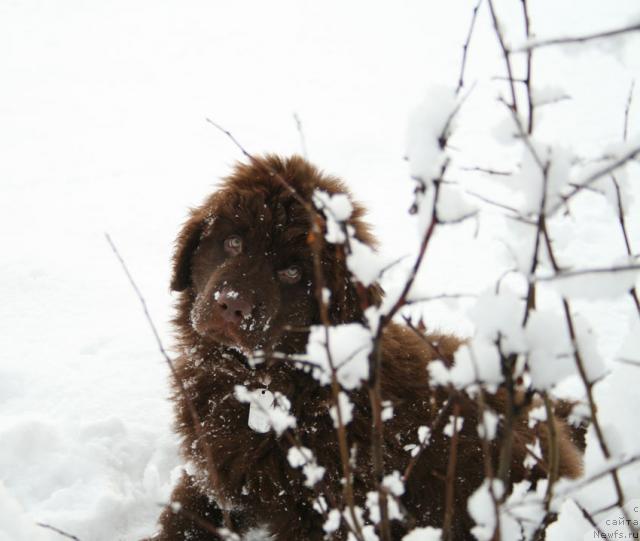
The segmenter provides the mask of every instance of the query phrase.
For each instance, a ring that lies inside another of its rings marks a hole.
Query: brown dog
[[[177,427],[183,437],[183,452],[190,465],[172,497],[174,504],[161,515],[161,532],[154,538],[167,541],[223,539],[216,532],[225,525],[240,533],[262,526],[277,541],[321,540],[326,536],[320,494],[329,507],[345,509],[341,454],[330,409],[333,403],[330,385],[322,385],[291,356],[305,352],[310,326],[322,323],[315,288],[319,267],[325,287],[331,291],[328,316],[332,325],[363,321],[363,308],[381,301],[379,286],[354,286],[339,248],[326,241],[321,248],[320,265],[315,267],[310,240],[310,209],[316,189],[332,194],[350,194],[339,180],[322,174],[303,159],[268,156],[239,165],[218,191],[192,212],[177,240],[172,290],[180,292],[175,321],[182,353],[175,366],[183,388],[176,384]],[[404,326],[391,323],[382,334],[381,398],[393,407],[394,416],[384,422],[384,473],[405,472],[412,458],[406,447],[417,443],[419,426],[430,427],[430,440],[412,466],[399,501],[405,520],[392,520],[392,537],[399,540],[412,526],[442,527],[446,507],[453,516],[449,533],[456,540],[474,539],[469,532],[473,523],[467,511],[467,499],[484,480],[483,444],[477,433],[478,403],[461,392],[452,397],[446,390],[430,386],[426,365],[437,358],[450,365],[460,341],[450,336],[421,335]],[[363,516],[372,529],[372,518],[365,509],[367,493],[378,489],[371,465],[371,406],[366,383],[348,392],[354,413],[346,427],[353,478],[354,504],[366,511]],[[510,482],[547,477],[546,428],[528,429],[526,410],[514,422]],[[257,390],[284,397],[295,422],[279,430],[250,418],[255,413],[237,389],[238,384],[249,392]],[[581,458],[562,421],[557,422],[561,476],[579,475]],[[291,448],[299,444],[312,451],[319,475],[313,481],[287,460]],[[453,478],[447,476],[452,440],[444,425],[454,409],[465,420],[456,438],[456,465]],[[363,209],[355,204],[348,222],[360,241],[373,246],[374,240],[362,219]],[[540,438],[543,454],[534,466],[525,468],[526,446]],[[488,445],[490,463],[497,469],[501,429]],[[348,526],[344,516],[332,533],[333,539],[347,539]],[[498,414],[503,408],[500,391],[486,401]],[[202,425],[195,429],[193,406]],[[444,499],[449,489],[450,504]]]

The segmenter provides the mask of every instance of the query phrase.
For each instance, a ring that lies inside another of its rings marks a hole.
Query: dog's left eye
[[[224,248],[227,253],[231,255],[237,255],[242,252],[243,244],[241,237],[237,235],[233,235],[229,237],[224,241]]]
[[[299,281],[301,277],[302,273],[301,269],[297,266],[291,266],[287,268],[278,272],[278,276],[280,280],[286,283],[295,283]]]

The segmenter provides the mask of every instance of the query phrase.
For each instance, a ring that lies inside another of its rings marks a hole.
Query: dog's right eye
[[[242,251],[243,243],[241,238],[237,235],[233,235],[229,237],[224,241],[224,248],[225,252],[229,254],[234,256],[240,254]]]

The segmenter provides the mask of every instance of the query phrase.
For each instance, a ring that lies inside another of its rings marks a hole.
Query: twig
[[[588,404],[590,411],[590,417],[600,449],[606,459],[610,459],[612,456],[604,435],[599,419],[595,399],[593,393],[593,387],[595,382],[589,379],[586,370],[582,354],[580,350],[569,300],[563,296],[562,302],[565,319],[572,346],[574,359],[581,379],[586,390]],[[611,476],[614,486],[617,498],[617,503],[620,508],[621,513],[628,519],[628,512],[623,508],[625,500],[623,491],[620,482],[617,469],[611,470]],[[546,228],[543,232],[548,253],[550,257],[551,265],[556,273],[560,271],[554,253],[550,237]],[[636,533],[637,529],[631,523],[632,532]]]
[[[299,135],[302,154],[305,159],[308,159],[306,141],[302,124],[301,120],[298,114],[294,113],[293,115],[297,130]]]
[[[312,215],[315,215],[318,220],[321,220],[321,218],[310,203],[304,200],[291,185],[290,183],[286,181],[279,172],[271,170],[269,172],[273,174],[274,178],[285,187],[296,200],[299,203]],[[205,120],[228,137],[242,153],[246,157],[249,159],[252,164],[257,164],[258,160],[241,145],[231,132],[227,130],[209,118],[206,118]]]
[[[473,11],[467,37],[463,46],[463,52],[459,77],[458,84],[456,90],[457,95],[464,85],[464,75],[469,45],[470,43],[478,12],[483,0],[478,0],[478,1],[473,10]]]
[[[48,524],[42,523],[36,523],[37,526],[54,531],[56,533],[66,538],[71,539],[75,541],[80,541],[80,539],[74,535],[68,533],[55,527]]]
[[[535,41],[518,48],[513,49],[512,52],[525,52],[544,47],[563,44],[581,43],[593,40],[606,38],[640,30],[640,23],[628,26],[590,34],[585,34],[580,36],[552,38],[543,40]]]
[[[452,435],[446,474],[445,501],[445,505],[443,525],[443,537],[445,541],[455,541],[452,532],[453,510],[455,494],[455,477],[457,462],[458,432],[457,424],[459,413],[459,406],[456,402],[453,407],[453,420]]]
[[[493,534],[494,539],[501,539],[501,525],[500,514],[501,500],[496,494],[494,487],[495,474],[493,464],[493,455],[489,441],[489,433],[484,414],[487,408],[485,392],[479,378],[478,362],[475,354],[472,348],[468,348],[473,368],[475,384],[477,385],[478,418],[481,420],[484,431],[481,441],[483,456],[483,462],[485,479],[489,481],[488,487],[494,510],[495,527]]]
[[[382,485],[384,473],[384,454],[383,450],[384,440],[384,424],[382,420],[381,374],[382,356],[381,340],[384,330],[396,314],[406,302],[408,294],[414,283],[423,260],[428,246],[436,228],[440,221],[437,215],[437,208],[440,191],[440,186],[450,162],[446,159],[441,168],[438,178],[432,180],[434,192],[431,210],[431,218],[424,235],[416,258],[410,274],[407,279],[399,296],[388,311],[380,316],[377,332],[373,340],[373,346],[369,359],[369,375],[368,379],[369,395],[372,413],[372,458],[374,475],[378,483],[379,503],[381,518],[381,535],[383,541],[390,541],[391,537],[388,516],[386,493]],[[450,123],[469,94],[468,92],[458,103],[447,119],[438,139],[439,146],[444,151],[448,140]],[[427,183],[422,179],[418,179],[424,187]]]
[[[633,98],[633,94],[635,85],[635,79],[631,83],[624,114],[623,140],[624,141],[628,140],[629,117],[632,102]]]
[[[406,306],[422,303],[444,300],[455,300],[467,298],[476,298],[479,296],[476,294],[462,294],[443,294],[423,297],[412,299],[408,299],[405,304]]]
[[[535,222],[523,216],[518,209],[497,201],[490,199],[483,195],[473,191],[469,190],[465,190],[465,193],[482,201],[492,206],[506,210],[514,214],[508,217],[531,225],[535,225]]]
[[[627,229],[626,220],[622,200],[622,196],[620,186],[615,176],[612,173],[611,177],[616,193],[618,217],[625,244],[628,257],[632,255],[631,243]],[[624,114],[623,141],[626,141],[628,137],[629,119],[629,115],[632,103],[635,79],[631,84],[627,101]],[[638,313],[640,316],[640,300],[635,286],[633,286],[629,292]]]
[[[640,270],[640,264],[631,264],[629,265],[623,265],[607,267],[575,270],[559,270],[550,276],[540,277],[535,277],[534,282],[549,282],[577,276],[592,274],[604,274],[622,272],[626,272]]]
[[[119,261],[129,281],[142,305],[145,317],[154,335],[159,349],[167,364],[181,395],[185,400],[191,416],[193,427],[198,439],[204,445],[205,457],[210,484],[216,495],[222,502],[226,502],[226,497],[222,490],[218,472],[214,462],[212,452],[204,433],[202,429],[202,422],[193,402],[187,392],[183,382],[176,370],[172,360],[167,353],[164,347],[147,307],[146,301],[131,274],[125,262],[111,238],[106,232],[105,234],[106,239],[115,255]],[[225,510],[229,506],[223,505],[225,526],[232,531],[232,526],[229,512]]]
[[[515,397],[516,391],[515,387],[516,383],[513,376],[514,369],[518,355],[513,354],[505,355],[501,346],[502,337],[499,333],[495,343],[500,359],[500,366],[506,392],[506,400],[504,418],[504,425],[500,447],[498,463],[497,478],[502,482],[504,489],[504,493],[501,499],[501,503],[505,500],[509,492],[513,451],[513,430],[516,414],[516,402]]]
[[[596,523],[592,515],[578,502],[574,500],[574,502],[581,512],[583,516],[599,534],[601,539],[607,539],[607,535],[603,531]]]
[[[633,366],[640,367],[640,360],[629,359],[625,358],[615,358],[614,361]]]
[[[511,96],[512,101],[509,105],[510,109],[515,113],[518,109],[513,72],[510,55],[510,52],[505,42],[495,10],[493,3],[493,0],[488,0],[490,11],[495,33],[502,51],[505,63]]]
[[[429,428],[429,433],[432,434],[442,427],[451,407],[453,406],[453,397],[450,395],[446,402],[439,411],[436,417]],[[417,453],[413,455],[403,473],[403,481],[406,483],[410,476],[416,464],[423,452],[429,446],[429,438],[425,438],[425,440],[420,443]]]
[[[556,496],[559,497],[566,497],[579,490],[623,468],[640,461],[640,453],[636,453],[613,464],[606,467],[597,473],[583,479],[578,482],[572,483],[563,490],[558,492]]]
[[[566,498],[590,485],[595,482],[617,471],[634,464],[640,462],[640,453],[636,453],[631,455],[605,467],[600,471],[582,479],[564,485],[562,489],[557,490],[554,497],[557,502],[561,502]],[[505,509],[511,510],[523,506],[529,506],[533,503],[543,503],[543,498],[534,498],[523,500],[516,500],[505,504]]]
[[[547,214],[550,218],[557,210],[563,206],[572,198],[582,190],[610,173],[623,166],[631,160],[635,159],[640,153],[640,146],[639,146],[632,149],[623,155],[618,157],[611,163],[597,171],[589,175],[584,179],[570,192],[566,195],[562,197],[562,200],[549,209]]]
[[[501,176],[511,176],[515,173],[511,171],[496,170],[491,168],[482,167],[478,166],[472,167],[460,167],[460,169],[465,171],[482,172],[490,175]]]
[[[534,122],[534,105],[532,95],[531,80],[532,82],[532,52],[530,49],[526,54],[526,67],[525,84],[528,110],[527,133],[529,135],[533,134]],[[521,0],[522,5],[526,36],[529,41],[531,36],[530,21],[527,0]]]
[[[552,509],[553,496],[555,484],[558,478],[559,470],[559,445],[558,436],[556,428],[555,417],[551,400],[546,392],[542,393],[547,420],[547,424],[549,432],[548,437],[549,467],[548,465],[548,479],[546,491],[544,498],[544,509],[545,513],[536,531],[532,537],[535,540],[544,540],[547,526],[556,520],[557,516],[557,512]]]

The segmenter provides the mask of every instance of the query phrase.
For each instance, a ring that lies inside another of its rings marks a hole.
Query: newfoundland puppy
[[[182,449],[187,467],[160,519],[160,531],[151,539],[167,541],[191,541],[246,538],[261,529],[265,539],[284,541],[371,539],[380,534],[378,499],[381,473],[373,467],[372,404],[367,380],[340,390],[345,395],[341,422],[336,421],[337,382],[319,382],[307,344],[312,326],[366,323],[364,311],[382,301],[382,291],[376,283],[365,286],[352,277],[344,260],[349,247],[325,239],[328,220],[316,197],[343,194],[349,198],[352,212],[345,222],[353,237],[372,248],[376,242],[362,218],[364,212],[340,180],[324,174],[300,157],[283,158],[270,155],[238,165],[217,191],[192,211],[177,239],[171,288],[179,293],[175,321],[181,354],[175,363],[174,397],[178,430],[183,439]],[[383,415],[382,459],[389,514],[387,536],[398,541],[415,526],[444,528],[447,539],[474,539],[469,531],[475,525],[467,510],[467,499],[482,484],[487,466],[498,472],[504,421],[499,421],[495,438],[484,441],[478,435],[479,406],[477,399],[430,383],[427,365],[437,359],[451,367],[460,340],[390,322],[380,336],[380,390],[383,407],[393,415]],[[527,413],[536,403],[530,400],[520,407],[512,423],[507,489],[520,480],[536,481],[549,477],[549,456],[558,456],[558,475],[574,477],[580,473],[581,456],[560,413],[554,424],[558,453],[549,453],[547,422],[530,428]],[[505,391],[501,390],[485,396],[485,407],[499,415],[505,411]],[[461,422],[454,431],[449,422],[454,414]]]

